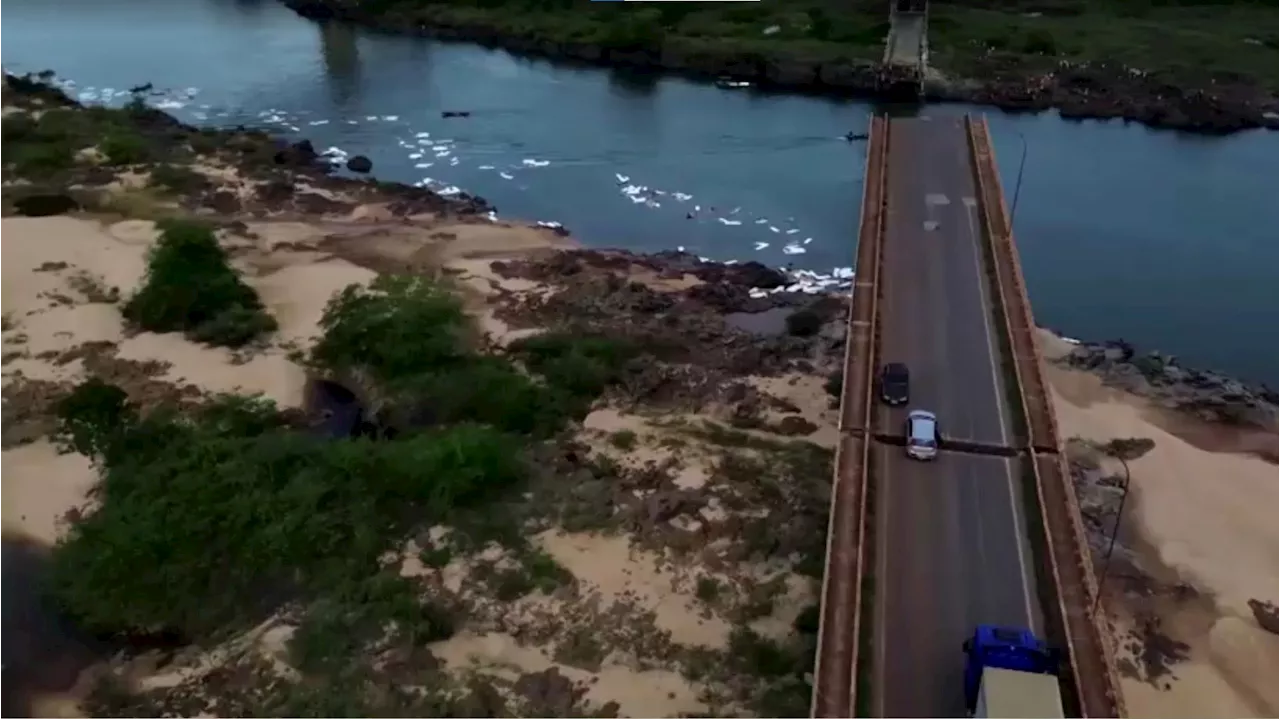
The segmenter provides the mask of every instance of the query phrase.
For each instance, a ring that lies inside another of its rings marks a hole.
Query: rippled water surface
[[[872,107],[864,103],[768,95],[549,64],[484,49],[312,24],[269,0],[115,0],[9,0],[3,27],[3,61],[9,69],[55,69],[95,97],[147,81],[169,91],[164,105],[189,122],[258,124],[372,158],[379,177],[463,188],[490,199],[504,216],[563,222],[586,243],[658,250],[680,247],[719,259],[739,258],[826,271],[852,264],[864,147],[838,139],[845,131],[863,129]],[[1114,123],[1067,123],[1051,115],[1017,118],[994,114],[991,120],[1011,201],[1026,148],[1015,220],[1038,321],[1075,336],[1120,337],[1177,354],[1187,362],[1273,382],[1277,372],[1276,134],[1261,131],[1220,139],[1189,137]],[[959,113],[969,107],[926,107],[925,114]],[[444,110],[469,110],[469,119],[442,119]]]

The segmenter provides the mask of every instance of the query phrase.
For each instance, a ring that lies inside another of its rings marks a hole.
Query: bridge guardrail
[[[1041,366],[1042,359],[1009,218],[985,118],[977,121],[966,115],[966,121],[982,220],[995,265],[996,283],[1006,331],[1013,354],[1013,371],[1025,420],[1040,519],[1048,547],[1044,561],[1053,584],[1059,617],[1050,623],[1060,625],[1074,689],[1083,717],[1120,717],[1126,714],[1107,628],[1091,610],[1098,591],[1076,499],[1061,449],[1057,425]]]
[[[889,123],[881,117],[872,117],[869,137],[854,282],[851,292],[840,414],[841,440],[837,447],[829,524],[811,708],[811,717],[852,717],[856,706],[859,643],[862,635],[861,616],[863,588],[863,570],[867,539],[867,508],[870,443],[870,420],[877,322]]]

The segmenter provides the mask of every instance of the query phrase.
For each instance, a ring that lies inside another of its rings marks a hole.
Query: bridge
[[[1062,688],[1067,717],[1119,717],[1125,715],[1106,624],[1093,610],[1098,590],[1051,403],[986,119],[971,117],[872,119],[846,352],[840,424],[812,705],[813,717],[964,717],[962,642],[978,623],[1029,627],[1064,652]],[[938,460],[925,464],[907,459],[902,448],[906,410],[886,407],[872,398],[876,369],[890,361],[906,362],[911,372],[912,406],[937,412],[943,436]]]

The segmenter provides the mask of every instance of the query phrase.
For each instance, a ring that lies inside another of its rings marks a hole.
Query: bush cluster
[[[238,347],[276,329],[276,322],[264,309],[256,293],[244,283],[230,265],[211,228],[195,221],[173,219],[160,221],[161,236],[150,254],[146,281],[140,290],[129,299],[122,309],[125,318],[138,327],[153,332],[185,332],[194,340],[214,345]]]
[[[54,553],[51,586],[61,604],[88,627],[100,632],[170,631],[192,639],[214,638],[257,621],[292,600],[309,609],[295,648],[303,665],[326,668],[390,625],[415,643],[447,636],[453,626],[447,610],[424,604],[410,584],[379,560],[418,528],[446,521],[451,512],[496,498],[526,475],[525,450],[531,438],[556,431],[620,375],[636,349],[597,337],[573,338],[558,334],[527,340],[504,358],[479,353],[460,303],[444,289],[423,279],[386,277],[367,287],[351,286],[331,300],[321,322],[323,333],[305,359],[324,373],[356,372],[371,379],[380,393],[429,416],[382,442],[358,437],[333,439],[291,426],[268,401],[224,395],[185,415],[169,408],[140,413],[121,389],[93,379],[77,387],[58,407],[61,443],[92,458],[102,475],[94,496],[98,507],[76,524]],[[221,257],[203,229],[172,223],[152,265],[152,280],[133,302],[132,314],[160,326],[183,326],[192,315],[216,318],[218,306],[251,307],[249,296],[217,269]],[[165,278],[209,276],[204,294],[173,285],[171,297],[159,296]],[[517,589],[541,586],[542,567]],[[526,359],[529,371],[522,371],[515,359]]]

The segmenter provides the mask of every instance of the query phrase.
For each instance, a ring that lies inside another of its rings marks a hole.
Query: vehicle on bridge
[[[891,406],[904,405],[909,401],[909,371],[905,364],[894,362],[884,364],[880,374],[879,383],[881,398],[884,403]]]
[[[919,460],[926,461],[936,458],[940,439],[940,434],[936,416],[931,412],[923,410],[913,410],[909,413],[906,425],[906,452],[909,457]]]
[[[982,718],[1061,719],[1065,716],[1059,683],[1060,656],[1058,651],[1039,639],[1030,630],[984,625],[980,625],[963,645],[967,657],[964,675],[964,691],[969,716]]]

